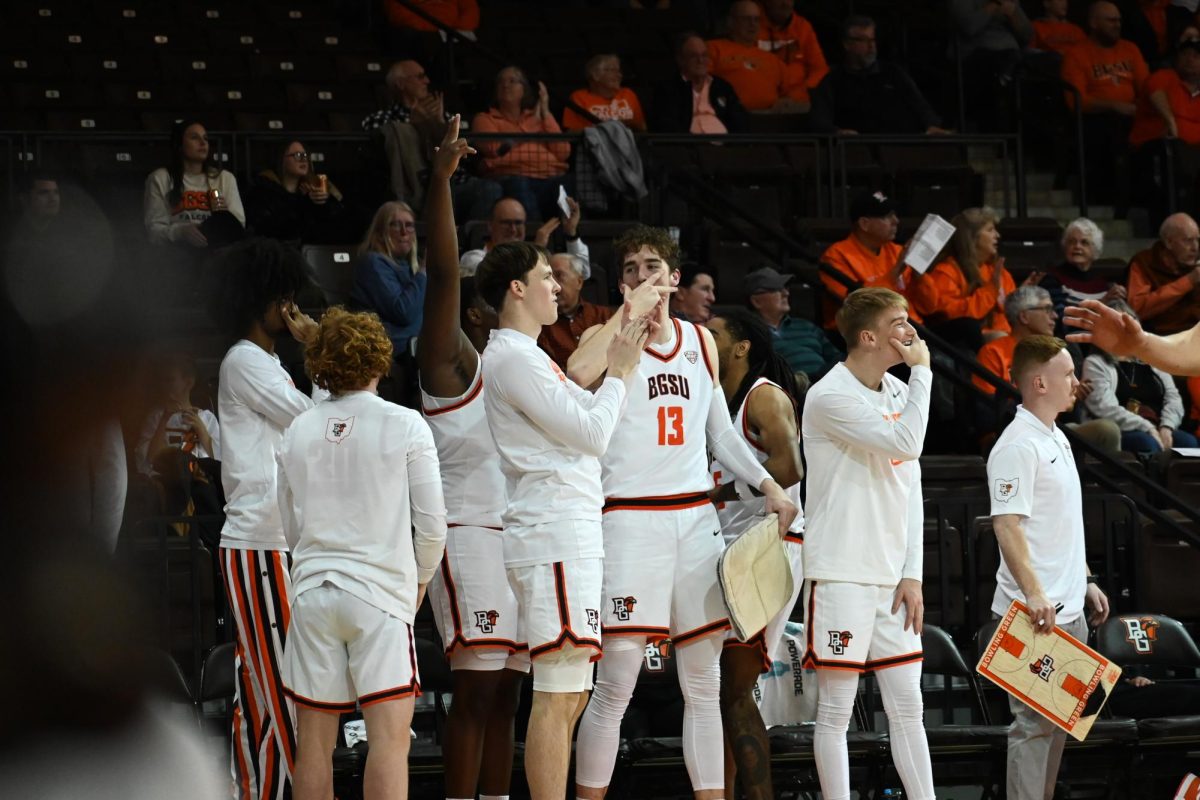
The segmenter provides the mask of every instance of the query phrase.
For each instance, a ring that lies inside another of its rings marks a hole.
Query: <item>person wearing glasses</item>
[[[732,85],[723,79],[710,73],[712,64],[706,41],[695,31],[686,31],[675,39],[675,55],[678,74],[655,87],[653,94],[654,104],[650,108],[649,128],[656,132],[720,135],[740,132],[746,121],[746,112]]]
[[[495,202],[492,207],[488,228],[488,238],[483,247],[464,252],[460,258],[460,277],[474,276],[477,267],[489,250],[502,243],[516,241],[526,241],[526,210],[520,200],[512,197],[505,197]],[[552,218],[538,227],[532,242],[549,249],[551,234],[561,226],[565,241],[565,252],[582,260],[584,264],[590,264],[590,252],[588,247],[578,235],[578,227],[581,217],[580,207],[573,198],[567,197],[567,203],[572,212],[569,216]]]
[[[276,167],[260,172],[246,199],[247,222],[256,234],[296,245],[303,243],[333,243],[338,240],[346,211],[341,191],[324,175],[318,175],[312,166],[310,156],[302,142],[293,140],[284,143],[277,152]]]
[[[374,311],[381,319],[394,348],[394,360],[401,362],[409,358],[409,343],[420,331],[427,276],[419,263],[414,211],[405,202],[390,201],[380,205],[358,250],[359,257],[354,267],[350,304],[353,309]]]

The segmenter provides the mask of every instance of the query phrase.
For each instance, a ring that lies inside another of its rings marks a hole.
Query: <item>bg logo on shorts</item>
[[[829,641],[828,645],[834,655],[843,655],[849,646],[853,636],[851,632],[847,631],[828,631],[829,637]]]
[[[1044,681],[1049,682],[1051,674],[1054,670],[1054,659],[1048,655],[1044,655],[1040,660],[1032,662],[1029,666],[1029,669],[1032,674],[1036,675]]]
[[[671,658],[671,641],[666,639],[647,643],[644,653],[645,671],[653,673],[659,673],[665,671],[667,659]]]
[[[631,596],[612,598],[613,606],[613,612],[617,619],[621,621],[629,621],[637,603],[636,597]]]
[[[585,609],[587,617],[587,623],[593,634],[598,635],[600,631],[599,614],[598,609],[592,609]]]
[[[1126,640],[1132,644],[1136,652],[1143,654],[1153,653],[1153,643],[1157,637],[1158,622],[1151,618],[1144,618],[1122,617],[1121,620],[1127,630]]]
[[[474,612],[475,618],[475,623],[481,632],[486,633],[493,633],[498,620],[499,615],[496,610],[488,610],[486,611],[478,611]]]

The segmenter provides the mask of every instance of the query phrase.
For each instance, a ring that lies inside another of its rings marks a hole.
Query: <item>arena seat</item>
[[[308,277],[321,291],[328,305],[344,305],[348,302],[353,279],[354,246],[305,245],[301,251],[306,265]]]

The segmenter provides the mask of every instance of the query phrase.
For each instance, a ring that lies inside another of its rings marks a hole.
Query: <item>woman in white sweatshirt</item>
[[[155,170],[147,177],[144,195],[144,222],[150,241],[156,244],[179,243],[201,248],[226,244],[241,238],[244,234],[245,216],[235,176],[220,168],[212,158],[206,128],[197,120],[182,120],[173,127],[170,140],[171,156],[169,165]]]

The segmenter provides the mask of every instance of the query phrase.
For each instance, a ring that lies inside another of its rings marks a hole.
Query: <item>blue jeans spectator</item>
[[[1162,451],[1161,441],[1155,436],[1145,431],[1123,431],[1121,435],[1121,450],[1137,453],[1157,453]],[[1198,446],[1197,438],[1192,434],[1175,429],[1172,433],[1172,447],[1184,447],[1193,448]]]

